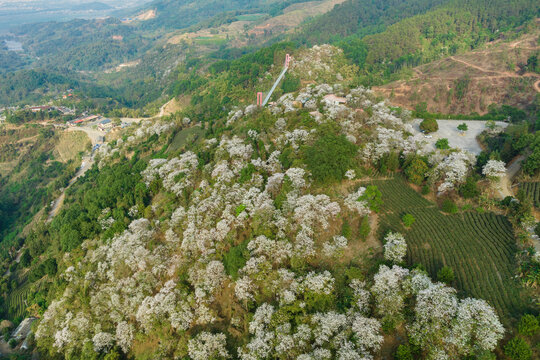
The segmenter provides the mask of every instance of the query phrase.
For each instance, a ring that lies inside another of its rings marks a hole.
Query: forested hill
[[[370,34],[381,32],[388,26],[401,20],[436,9],[443,9],[468,12],[475,24],[485,27],[492,31],[501,30],[521,22],[526,18],[532,18],[538,15],[539,3],[534,0],[515,0],[509,1],[499,0],[371,0],[350,0],[336,6],[333,11],[323,15],[306,25],[298,39],[312,44],[330,41],[353,35],[360,37]],[[437,13],[432,13],[433,21],[438,22]],[[390,42],[386,46],[390,46],[394,43]]]
[[[229,12],[240,13],[253,13],[257,12],[275,15],[288,6],[297,3],[306,2],[309,0],[200,0],[196,1],[190,0],[155,0],[143,8],[148,9],[152,9],[156,10],[157,15],[155,19],[150,20],[141,25],[144,28],[149,28],[182,29],[194,25],[218,15],[222,16]]]
[[[340,45],[361,70],[360,82],[366,85],[376,85],[408,75],[399,73],[413,67],[451,55],[471,50],[489,41],[502,38],[515,36],[521,31],[527,31],[523,25],[540,15],[540,3],[533,0],[523,0],[507,1],[499,0],[401,1],[378,1],[368,2],[356,0],[349,0],[304,26],[293,38],[299,42],[308,44],[332,42]]]

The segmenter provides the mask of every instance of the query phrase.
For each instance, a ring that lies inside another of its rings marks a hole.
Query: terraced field
[[[440,267],[449,266],[454,269],[456,279],[454,285],[460,292],[462,296],[470,296],[485,299],[496,308],[500,316],[507,320],[521,311],[526,306],[520,295],[520,286],[514,279],[516,265],[514,256],[516,248],[511,225],[505,217],[491,213],[480,213],[473,211],[450,215],[440,212],[436,205],[425,199],[408,186],[403,179],[397,179],[372,181],[381,190],[384,202],[379,230],[380,238],[389,230],[401,232],[405,235],[409,248],[407,257],[409,264],[422,264],[434,279]],[[408,229],[404,228],[400,218],[406,213],[411,213],[417,221]]]
[[[532,200],[535,207],[540,208],[540,182],[523,182],[525,183],[521,183],[520,188],[524,190],[528,197]]]
[[[18,318],[23,318],[26,314],[26,306],[25,302],[27,298],[27,295],[31,285],[27,283],[27,286],[23,286],[18,288],[14,291],[10,293],[6,299],[6,309],[8,309],[9,314],[13,319]]]

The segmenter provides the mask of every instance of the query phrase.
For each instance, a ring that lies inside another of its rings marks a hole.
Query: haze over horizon
[[[54,0],[50,1],[36,0],[0,0],[0,32],[6,32],[11,28],[25,24],[50,21],[67,21],[78,18],[87,19],[111,16],[114,12],[125,9],[134,8],[148,2],[148,0],[104,0],[100,1],[84,0]]]

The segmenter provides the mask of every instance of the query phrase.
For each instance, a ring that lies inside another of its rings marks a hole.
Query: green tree
[[[465,183],[459,187],[459,194],[465,198],[469,199],[477,197],[480,193],[480,192],[477,185],[477,181],[475,177],[471,176],[469,176],[468,178],[467,176]]]
[[[413,360],[413,356],[409,345],[400,344],[402,345],[399,345],[396,352],[394,356],[395,360]]]
[[[455,277],[453,269],[447,266],[445,266],[439,270],[437,274],[437,280],[451,286],[455,279]]]
[[[323,132],[323,134],[313,145],[308,147],[305,152],[305,162],[315,181],[322,183],[327,183],[341,181],[344,177],[346,171],[354,167],[357,153],[357,146],[346,139],[344,135],[337,135],[332,132]]]
[[[457,128],[459,130],[462,132],[464,132],[468,130],[468,127],[466,123],[462,123],[458,125]]]
[[[519,333],[525,336],[534,336],[540,329],[540,327],[538,319],[533,315],[529,314],[524,314],[520,320],[518,325],[518,329]]]
[[[423,159],[419,157],[415,157],[409,164],[405,169],[405,173],[409,181],[416,185],[420,185],[425,179],[425,175],[429,169],[427,163]]]
[[[529,345],[522,338],[518,337],[514,337],[513,339],[508,342],[504,348],[504,352],[506,356],[513,360],[530,360],[532,357],[532,351]]]
[[[27,249],[25,249],[20,259],[20,263],[23,267],[27,267],[31,264],[32,256],[30,255],[30,251]]]
[[[452,200],[448,199],[444,199],[442,205],[442,211],[448,213],[452,214],[457,213],[458,209],[457,206]]]
[[[436,132],[438,129],[439,128],[436,119],[430,117],[423,120],[420,124],[420,129],[424,131],[425,133],[429,133]]]
[[[300,82],[300,78],[292,76],[286,76],[282,83],[281,87],[283,91],[283,93],[289,93],[297,91],[300,87],[301,83]]]
[[[403,223],[406,227],[410,227],[415,221],[415,219],[413,215],[411,214],[406,214],[402,217],[402,221]]]
[[[378,188],[374,185],[371,185],[366,187],[364,194],[362,194],[358,200],[367,202],[369,208],[373,211],[377,213],[379,212],[383,202],[382,199],[382,194]]]
[[[449,143],[447,138],[442,138],[438,140],[437,141],[435,144],[436,148],[441,150],[448,149],[450,148]]]
[[[362,240],[366,240],[369,235],[371,230],[368,216],[364,216],[360,222],[359,229],[359,235]]]

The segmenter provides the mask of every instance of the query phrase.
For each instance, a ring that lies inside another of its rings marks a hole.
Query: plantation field
[[[404,234],[408,244],[408,264],[422,264],[435,280],[438,271],[444,266],[449,266],[454,270],[455,276],[454,286],[459,290],[462,296],[470,296],[485,299],[496,308],[501,317],[507,319],[522,312],[525,305],[520,295],[520,288],[514,277],[516,267],[515,258],[516,247],[511,225],[505,217],[491,213],[465,212],[460,214],[448,215],[441,212],[436,205],[425,199],[408,186],[403,179],[397,179],[373,181],[382,193],[383,204],[379,232],[381,239],[388,230],[400,232]],[[412,214],[416,220],[410,228],[406,230],[400,219],[406,213]]]
[[[520,187],[532,201],[535,207],[540,208],[540,182],[523,182],[525,183],[521,183]]]
[[[26,307],[25,300],[27,299],[27,295],[31,285],[29,282],[26,286],[22,286],[11,292],[6,299],[6,309],[7,309],[11,319],[22,318],[26,315]]]

